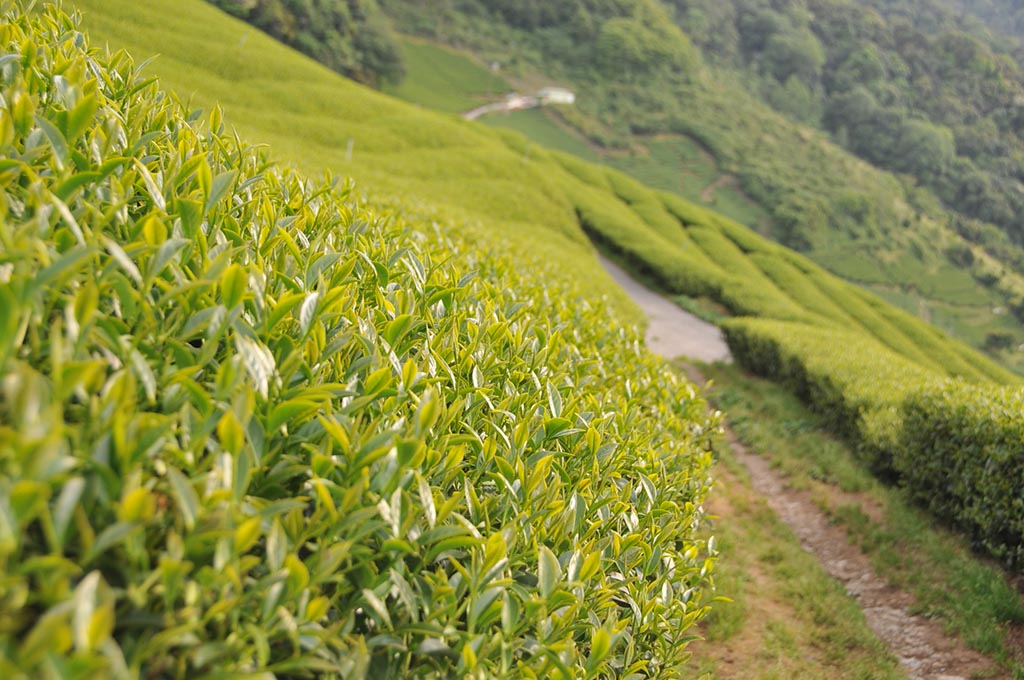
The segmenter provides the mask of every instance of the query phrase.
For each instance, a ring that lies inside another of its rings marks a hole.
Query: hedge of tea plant
[[[1020,383],[1020,378],[970,347],[945,336],[925,322],[886,303],[882,299],[832,275],[803,256],[782,247],[746,227],[669,193],[654,191],[613,170],[597,168],[565,154],[549,153],[572,178],[563,177],[556,183],[574,205],[581,228],[601,246],[670,294],[711,298],[737,316],[801,323],[824,329],[837,329],[879,341],[891,350],[932,371],[977,382]]]
[[[219,110],[204,115],[162,94],[124,52],[108,56],[88,48],[75,20],[50,5],[7,4],[0,28],[0,576],[0,678],[585,677],[680,677],[695,623],[707,612],[714,552],[699,533],[716,423],[692,388],[643,350],[637,335],[618,327],[603,308],[578,301],[562,283],[541,280],[529,262],[511,262],[356,203],[347,184],[306,181],[224,131]]]
[[[664,213],[653,210],[638,185],[590,172],[580,163],[562,163],[593,191],[574,189],[578,215],[589,235],[670,292],[713,298],[738,317],[723,323],[732,354],[749,369],[785,384],[824,416],[834,429],[856,442],[866,462],[889,478],[896,477],[938,515],[959,525],[982,547],[1010,564],[1024,568],[1024,449],[1020,387],[1020,379],[987,358],[871,294],[842,281],[797,254],[785,250],[737,224],[667,195],[660,196],[666,209],[685,229],[685,237],[670,241]],[[606,196],[609,186],[624,199],[617,203]]]
[[[903,404],[903,437],[893,456],[893,464],[919,501],[937,514],[965,528],[982,548],[999,558],[1024,570],[1024,390],[972,385],[947,380],[944,384],[913,392]]]
[[[1024,566],[1024,389],[986,384],[970,384],[960,379],[945,378],[893,353],[878,343],[851,334],[765,320],[733,319],[723,324],[727,339],[736,359],[749,369],[783,383],[829,419],[831,425],[860,444],[862,454],[871,465],[898,478],[916,499],[937,515],[963,528],[982,549],[1018,569]]]
[[[890,350],[876,341],[853,333],[802,324],[742,318],[725,321],[723,330],[734,357],[747,368],[783,384],[825,416],[832,428],[861,442],[873,463],[884,469],[892,467],[888,457],[897,437],[899,405],[906,394],[917,387],[940,379],[937,375]]]

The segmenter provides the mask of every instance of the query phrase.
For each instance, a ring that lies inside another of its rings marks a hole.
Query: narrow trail
[[[644,312],[648,318],[646,341],[649,348],[657,354],[670,359],[679,356],[685,356],[710,363],[721,361],[729,363],[733,360],[720,328],[687,312],[669,300],[643,286],[617,265],[604,257],[600,257],[601,264],[613,278]]]
[[[766,459],[748,451],[728,429],[727,439],[736,457],[748,471],[755,491],[764,497],[774,512],[798,536],[804,549],[815,555],[825,572],[844,585],[848,594],[861,606],[869,626],[898,659],[911,680],[968,680],[982,675],[987,678],[1010,678],[1005,675],[991,675],[992,661],[967,647],[959,640],[946,635],[941,623],[909,612],[914,600],[912,595],[886,583],[874,570],[869,560],[850,540],[844,530],[832,524],[808,492],[793,491],[783,476],[774,471]],[[650,319],[647,342],[652,350],[667,358],[686,357],[707,361],[731,361],[731,356],[719,329],[697,318],[639,284],[620,268],[602,258],[601,263]],[[704,384],[706,379],[688,363],[684,368],[695,383]]]
[[[886,583],[874,570],[868,558],[850,541],[846,532],[829,521],[807,492],[796,492],[789,488],[785,478],[773,470],[766,459],[750,452],[729,432],[727,438],[736,457],[748,470],[754,489],[765,498],[772,509],[797,535],[804,549],[816,555],[825,572],[844,585],[848,594],[857,600],[871,629],[887,644],[912,680],[967,680],[985,673],[984,677],[996,678],[984,672],[992,667],[992,661],[968,648],[960,641],[945,634],[941,623],[909,612],[914,600],[910,594]]]
[[[728,186],[734,186],[736,183],[736,178],[728,174],[723,174],[717,178],[710,184],[703,189],[701,196],[701,200],[705,203],[713,203],[715,199],[715,194],[717,190]]]

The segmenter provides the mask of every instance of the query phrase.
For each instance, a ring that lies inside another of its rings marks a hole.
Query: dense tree
[[[616,77],[621,75],[632,76],[642,75],[658,69],[686,70],[692,60],[688,41],[681,34],[675,41],[666,41],[664,36],[637,17],[616,17],[607,21],[602,25],[597,42],[597,59],[603,71],[609,76]]]
[[[886,74],[885,65],[876,48],[872,44],[852,51],[830,75],[828,86],[831,91],[839,93],[846,92],[858,86],[873,90],[877,87],[878,83],[884,79]]]
[[[914,177],[922,185],[935,190],[950,207],[978,219],[993,221],[1024,246],[1024,201],[1020,184],[1024,176],[1024,45],[1024,8],[1010,0],[670,0],[679,25],[694,32],[695,40],[719,66],[740,69],[759,81],[760,94],[773,108],[800,122],[823,125],[841,145],[876,165]],[[994,39],[989,29],[1001,31],[1005,38]],[[713,31],[721,37],[700,36],[699,31]]]
[[[764,51],[765,66],[770,74],[780,82],[784,82],[792,76],[806,83],[810,83],[816,81],[825,62],[825,53],[820,43],[812,32],[805,30],[777,33],[769,38]]]
[[[767,8],[754,8],[738,12],[738,28],[742,49],[746,55],[755,55],[764,52],[773,36],[781,34],[790,28],[788,20],[781,14]]]
[[[951,164],[955,156],[955,146],[952,132],[947,128],[933,124],[925,120],[913,119],[903,122],[895,138],[895,143],[887,160],[887,165],[898,171],[913,174],[923,179],[930,180],[945,172]]]
[[[386,16],[380,12],[373,0],[208,0],[213,4],[249,23],[344,75],[368,84],[377,85],[383,81],[397,82],[404,73],[400,52]]]
[[[766,97],[769,103],[777,110],[802,123],[814,125],[819,124],[822,113],[819,100],[804,81],[792,74],[784,83],[770,83],[766,88]]]

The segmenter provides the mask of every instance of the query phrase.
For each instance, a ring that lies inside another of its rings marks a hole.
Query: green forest
[[[402,58],[388,19],[382,15],[373,0],[354,0],[328,2],[303,0],[209,0],[213,4],[227,12],[244,20],[279,40],[344,75],[360,82],[375,85],[400,79],[403,74]]]

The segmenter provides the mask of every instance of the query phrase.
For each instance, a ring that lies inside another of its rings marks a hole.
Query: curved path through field
[[[623,289],[644,312],[648,319],[646,342],[650,349],[666,358],[671,359],[682,356],[710,363],[719,361],[731,362],[731,354],[720,329],[687,312],[669,300],[643,286],[620,267],[606,258],[600,257],[601,264]]]
[[[845,531],[831,522],[807,492],[797,492],[790,488],[785,477],[773,469],[765,458],[747,450],[728,430],[727,438],[736,457],[748,469],[754,491],[763,496],[779,518],[793,530],[805,550],[815,555],[826,573],[844,585],[848,594],[857,600],[871,629],[887,644],[911,680],[965,680],[982,676],[989,679],[1007,677],[994,672],[991,660],[969,649],[959,640],[946,635],[940,622],[909,613],[914,600],[910,594],[890,585],[875,572],[867,557],[851,544]],[[652,350],[666,358],[687,357],[707,362],[730,361],[731,355],[719,328],[690,314],[631,278],[628,273],[605,258],[601,258],[602,265],[648,317],[647,343]],[[692,365],[684,368],[692,380],[701,385],[706,381]]]

